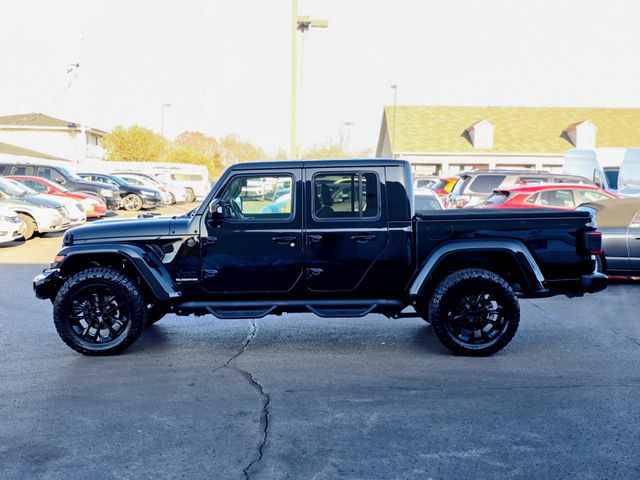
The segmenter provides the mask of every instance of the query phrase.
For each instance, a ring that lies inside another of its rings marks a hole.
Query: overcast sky
[[[305,33],[302,145],[306,147],[336,137],[344,121],[352,121],[352,147],[375,148],[383,105],[393,103],[390,84],[398,84],[398,104],[451,105],[609,106],[640,107],[639,1],[539,0],[299,0],[299,14],[330,20],[329,28]],[[160,131],[162,102],[173,104],[166,112],[165,131],[170,138],[186,130],[197,130],[216,136],[236,133],[271,151],[288,147],[290,86],[290,0],[144,0],[38,1],[4,1],[0,21],[0,114],[39,112],[74,120],[107,130],[118,124],[138,124]],[[78,62],[81,67],[67,74],[68,65]]]

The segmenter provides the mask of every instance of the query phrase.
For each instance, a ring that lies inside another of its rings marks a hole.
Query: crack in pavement
[[[269,418],[269,409],[271,398],[269,394],[265,392],[263,387],[251,373],[231,363],[240,357],[246,350],[255,337],[257,330],[256,320],[252,320],[251,329],[239,351],[227,360],[225,364],[215,368],[212,372],[213,374],[222,369],[227,368],[236,371],[246,378],[249,383],[256,391],[262,400],[262,407],[261,411],[260,422],[262,429],[262,437],[257,450],[257,455],[243,470],[244,477],[248,480],[250,477],[250,470],[262,460],[267,441],[268,441],[270,416]]]
[[[598,331],[621,336],[633,342],[640,347],[640,339],[636,337],[620,332],[613,330],[586,325],[578,322],[573,321],[555,314],[548,311],[544,308],[531,301],[530,299],[526,299],[527,302],[537,309],[550,318],[557,320],[564,321],[573,325]]]

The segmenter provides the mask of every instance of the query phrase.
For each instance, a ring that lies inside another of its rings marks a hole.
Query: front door
[[[629,226],[627,237],[630,266],[633,274],[637,275],[640,271],[640,211],[633,215],[634,216]]]
[[[386,210],[384,206],[384,168],[345,169],[307,168],[305,174],[307,211],[305,213],[306,282],[308,290],[322,292],[355,290],[384,249],[388,241]]]
[[[268,292],[285,292],[293,288],[302,273],[303,263],[301,169],[283,171],[274,170],[267,173],[239,172],[227,179],[218,196],[225,204],[224,219],[214,224],[207,217],[203,221],[201,244],[202,265],[201,276],[204,290],[217,293]]]

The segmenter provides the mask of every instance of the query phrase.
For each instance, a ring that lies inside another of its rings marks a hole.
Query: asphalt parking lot
[[[122,356],[91,359],[75,353],[58,340],[51,317],[51,304],[34,299],[30,280],[51,260],[60,244],[60,236],[53,235],[0,249],[0,479],[46,478],[212,478],[335,479],[640,478],[640,406],[640,283],[618,282],[601,294],[572,299],[562,297],[522,302],[522,325],[512,344],[490,359],[453,357],[436,340],[429,326],[419,319],[390,320],[376,314],[359,319],[321,319],[304,313],[251,321],[169,316],[145,331],[139,341]],[[174,206],[168,213],[187,209]]]

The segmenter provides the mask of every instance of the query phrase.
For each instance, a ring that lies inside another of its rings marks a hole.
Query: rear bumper
[[[606,289],[608,285],[608,276],[602,273],[597,272],[592,274],[586,275],[581,276],[581,287],[584,292],[589,293],[594,293]]]
[[[59,269],[46,269],[41,273],[36,276],[33,281],[33,289],[36,297],[40,299],[53,299],[57,293],[62,283],[62,277],[60,276]]]

